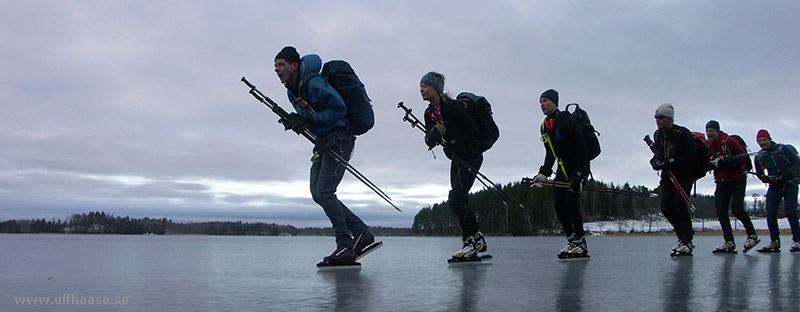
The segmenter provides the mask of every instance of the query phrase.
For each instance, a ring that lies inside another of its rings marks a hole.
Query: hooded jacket
[[[741,145],[738,140],[729,137],[727,133],[719,130],[719,139],[716,141],[708,141],[708,154],[710,159],[735,156],[736,155],[746,154],[748,152]],[[750,161],[748,157],[742,157],[735,160],[741,165],[734,168],[720,168],[714,169],[714,177],[716,182],[726,182],[738,180],[747,176],[747,174],[743,167]]]
[[[313,134],[324,142],[328,140],[336,131],[347,129],[349,122],[345,116],[347,109],[343,100],[336,90],[319,74],[322,64],[321,58],[314,53],[301,57],[300,72],[298,79],[297,89],[294,90],[287,85],[287,95],[295,110],[303,119],[310,120],[314,120],[309,129]],[[299,105],[298,99],[304,87],[307,91],[305,100],[313,109],[316,113],[313,114]]]

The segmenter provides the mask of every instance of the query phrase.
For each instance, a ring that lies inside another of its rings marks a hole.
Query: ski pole
[[[626,190],[621,190],[598,186],[583,185],[583,190],[599,192],[603,192],[627,195],[642,196],[646,197],[657,198],[659,195],[655,193],[645,192],[630,191]],[[549,186],[563,188],[569,188],[571,183],[565,182],[552,180],[544,181],[538,181],[534,182],[533,178],[527,177],[523,177],[521,183],[524,184],[537,184],[545,186]]]
[[[346,170],[350,173],[398,211],[402,213],[401,209],[394,205],[390,197],[386,194],[340,155],[334,151],[307,129],[304,129],[300,134],[316,146],[321,148],[329,155],[333,158],[340,164],[344,166]],[[259,101],[269,108],[283,120],[287,119],[290,115],[284,109],[271,99],[260,91],[243,76],[240,80],[247,85],[250,89],[249,93]]]
[[[673,184],[678,190],[680,194],[691,210],[691,212],[695,212],[697,210],[686,192],[670,169],[667,169],[668,176]],[[657,158],[658,156],[657,152],[653,142],[650,138],[649,135],[646,135],[643,140],[648,146]]]
[[[476,176],[477,180],[481,183],[501,201],[507,209],[509,207],[508,203],[493,189],[497,189],[521,208],[524,209],[524,206],[513,197],[502,189],[502,188],[458,156],[453,155],[453,160],[465,167]],[[421,121],[412,113],[412,109],[405,106],[403,102],[399,102],[397,107],[403,110],[405,114],[403,121],[409,122],[412,127],[416,128],[425,133],[426,131]],[[445,145],[444,139],[440,139],[439,144],[443,146]]]

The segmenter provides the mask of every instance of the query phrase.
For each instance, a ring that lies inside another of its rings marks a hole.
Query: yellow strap
[[[558,157],[555,153],[552,143],[548,136],[546,132],[542,131],[542,133],[543,141],[547,143],[548,144],[553,155],[556,159],[559,166],[561,168],[564,175],[567,180],[569,182],[569,178],[564,166],[563,163],[562,159]],[[542,124],[542,130],[544,130],[544,124]]]

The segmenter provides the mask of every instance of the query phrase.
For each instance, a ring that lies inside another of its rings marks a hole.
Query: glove
[[[722,158],[715,158],[710,160],[710,167],[712,170],[715,169],[719,168],[719,166],[718,164]]]
[[[583,175],[581,171],[576,171],[575,173],[570,180],[570,185],[569,189],[572,193],[579,194],[581,193],[583,184]]]
[[[444,125],[440,123],[438,123],[433,127],[436,129],[437,129],[442,137],[445,135],[446,131],[446,129]]]
[[[756,174],[760,181],[766,184],[774,183],[775,181],[771,178],[763,174]]]
[[[312,122],[309,120],[301,118],[293,125],[292,130],[298,134],[302,133],[304,131],[312,125]]]
[[[729,168],[735,168],[736,166],[736,164],[732,158],[728,157],[723,157],[718,161],[718,165],[717,167],[722,169]]]
[[[670,166],[674,163],[674,159],[672,158],[671,158],[666,161],[662,163],[661,170],[669,170]]]
[[[426,133],[425,140],[426,145],[431,149],[434,147],[438,144],[439,144],[442,138],[441,132],[435,127],[433,127]]]
[[[533,181],[534,183],[541,182],[547,182],[547,176],[544,175],[540,173],[535,176],[534,175]]]
[[[544,174],[539,173],[532,178],[532,181],[531,188],[541,188],[544,186],[540,183],[536,183],[539,182],[547,182],[547,176],[543,175]]]
[[[287,131],[293,128],[295,123],[297,123],[301,118],[299,114],[297,113],[290,113],[287,117],[279,119],[279,123],[280,123],[284,125],[285,131]]]
[[[663,165],[663,162],[659,159],[657,157],[653,157],[650,161],[650,162],[652,169],[657,171],[662,169]]]

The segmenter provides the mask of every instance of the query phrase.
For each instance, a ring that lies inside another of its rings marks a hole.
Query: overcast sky
[[[536,174],[545,152],[537,131],[543,117],[537,102],[540,94],[549,87],[560,91],[561,109],[569,102],[580,102],[601,134],[602,154],[591,164],[596,180],[656,187],[659,178],[647,163],[651,155],[641,139],[655,130],[654,111],[662,102],[674,103],[676,123],[702,133],[707,120],[718,119],[724,132],[742,134],[753,152],[758,149],[754,136],[759,128],[767,128],[775,141],[800,145],[797,101],[800,97],[799,1],[784,1],[588,1],[4,1],[0,1],[0,220],[38,218],[63,219],[71,214],[98,211],[135,217],[164,217],[182,221],[232,220],[272,222],[300,226],[330,226],[321,208],[311,200],[307,184],[312,144],[277,124],[277,116],[250,96],[239,79],[244,76],[288,110],[285,90],[273,70],[274,55],[285,45],[294,45],[301,54],[317,53],[325,60],[344,59],[350,62],[366,85],[376,111],[376,128],[358,138],[352,164],[392,197],[405,214],[398,213],[349,174],[339,187],[339,198],[371,225],[410,227],[419,208],[447,199],[449,164],[438,147],[436,160],[423,144],[422,133],[403,122],[397,103],[403,100],[420,118],[425,106],[419,95],[419,78],[431,69],[446,74],[445,89],[454,94],[468,90],[489,98],[502,137],[486,155],[481,172],[500,184]],[[698,183],[698,193],[713,193],[713,179],[708,176]],[[747,193],[765,194],[765,186],[751,177]]]

